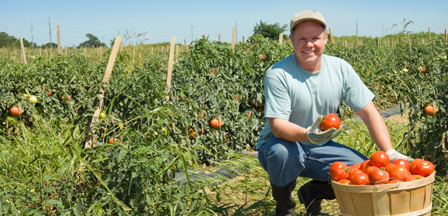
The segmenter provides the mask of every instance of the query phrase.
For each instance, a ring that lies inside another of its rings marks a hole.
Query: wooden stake
[[[218,38],[219,36],[219,42],[221,42],[221,37],[219,33]]]
[[[445,41],[446,43],[448,38],[447,35],[448,37],[447,30],[448,29],[445,29]]]
[[[178,58],[177,60],[179,48],[177,44],[176,46],[176,63],[178,63]]]
[[[188,46],[185,38],[184,41],[185,47],[187,54],[188,52]]]
[[[133,65],[135,61],[135,47],[136,46],[132,45],[132,61]]]
[[[409,33],[407,33],[407,40],[409,47],[410,52],[411,50],[411,46]]]
[[[236,31],[236,27],[233,27],[232,36],[232,41],[231,46],[233,54],[235,50],[234,51],[235,47],[235,41]]]
[[[27,64],[26,62],[26,58],[25,51],[23,43],[23,39],[21,36],[20,38],[21,53],[21,57],[23,61],[23,64]]]
[[[242,43],[245,44],[246,42],[245,41],[245,37],[243,35],[242,39]]]
[[[202,39],[205,39],[205,35],[202,35]]]
[[[101,62],[102,52],[102,46],[100,46],[98,50],[99,50],[98,55],[98,62]]]
[[[102,81],[103,84],[99,91],[98,96],[100,99],[96,104],[96,109],[95,111],[88,129],[89,131],[87,139],[84,148],[91,148],[95,144],[93,136],[96,132],[92,130],[90,131],[92,127],[98,120],[103,104],[104,93],[110,78],[110,77],[114,64],[118,51],[122,42],[121,36],[117,36],[115,40],[113,48],[106,69],[105,74]]]
[[[334,44],[335,43],[334,40],[332,33],[331,28],[329,28],[330,38],[331,43]]]
[[[175,37],[171,37],[171,41],[169,53],[168,71],[167,78],[167,85],[168,91],[171,87],[172,71],[172,67],[173,63],[174,53]],[[166,99],[169,100],[169,96],[166,96]]]
[[[66,57],[68,54],[68,50],[67,46],[64,47],[65,55]]]
[[[428,28],[428,37],[430,41],[431,39],[431,37],[430,28]]]
[[[57,41],[58,45],[57,50],[58,48],[58,53],[59,55],[62,51],[60,37],[60,28],[58,24],[57,27]]]
[[[282,44],[283,42],[283,33],[279,33],[279,44]]]

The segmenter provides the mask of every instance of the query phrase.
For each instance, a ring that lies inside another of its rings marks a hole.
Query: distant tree
[[[86,33],[86,38],[87,36],[89,40],[86,41],[80,44],[78,47],[93,47],[106,46],[106,44],[101,42],[97,37],[89,33],[87,35]]]
[[[45,48],[50,48],[50,43],[45,43],[47,44],[44,44],[40,47]],[[59,46],[57,44],[52,42],[51,45],[52,48],[56,48]]]
[[[10,46],[15,47],[20,47],[20,44],[19,39],[14,37],[15,36],[10,36],[6,33],[4,32],[0,32],[0,47],[6,47]],[[31,47],[32,43],[23,38],[23,41],[24,47]],[[33,43],[35,48],[36,44],[34,43]]]
[[[267,22],[262,22],[260,19],[260,24],[256,23],[254,27],[254,35],[259,34],[265,37],[270,38],[276,40],[278,39],[280,33],[284,32],[288,30],[288,25],[286,24],[282,26],[281,27],[279,23],[271,24],[267,24]],[[283,39],[287,39],[287,35],[283,35]]]

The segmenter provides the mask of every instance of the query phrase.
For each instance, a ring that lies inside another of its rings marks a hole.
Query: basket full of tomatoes
[[[434,166],[431,162],[420,159],[415,159],[410,163],[402,158],[391,162],[388,156],[384,151],[378,151],[373,153],[369,159],[361,163],[349,166],[341,162],[334,162],[330,168],[330,175],[332,178],[332,184],[342,215],[430,215],[432,207],[432,196],[433,184],[435,177]]]

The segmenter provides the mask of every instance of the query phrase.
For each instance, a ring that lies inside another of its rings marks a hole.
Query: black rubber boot
[[[305,205],[306,211],[306,215],[312,215],[310,216],[319,215],[329,215],[321,212],[321,202],[323,199],[332,200],[336,198],[332,187],[330,183],[326,182],[322,182],[314,180],[312,180],[301,186],[297,192],[300,203]]]
[[[271,183],[272,189],[272,194],[274,199],[277,203],[275,211],[276,212],[276,216],[295,216],[295,209],[296,203],[293,197],[292,196],[292,192],[294,189],[296,185],[296,181],[295,180],[292,182],[287,184],[287,185],[279,187],[280,186],[276,186]]]

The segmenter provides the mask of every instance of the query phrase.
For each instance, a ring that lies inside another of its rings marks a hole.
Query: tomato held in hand
[[[342,179],[346,179],[349,177],[348,168],[345,163],[339,161],[335,161],[331,166],[329,172],[330,176],[336,181],[338,181]]]
[[[377,151],[373,153],[370,158],[370,162],[373,166],[382,167],[387,166],[385,165],[389,164],[389,156],[383,151]]]
[[[320,126],[322,131],[325,131],[333,127],[337,129],[339,129],[341,122],[339,118],[336,114],[330,113],[324,118]]]

